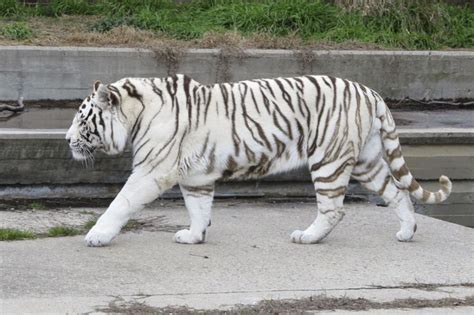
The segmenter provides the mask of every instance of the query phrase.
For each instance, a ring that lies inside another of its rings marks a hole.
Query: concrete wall
[[[384,98],[401,99],[408,97],[415,99],[436,99],[473,98],[474,66],[474,52],[462,51],[416,51],[412,52],[400,51],[309,51],[297,52],[282,50],[252,50],[228,52],[212,49],[189,50],[180,52],[156,53],[149,50],[122,48],[117,49],[103,48],[10,46],[0,47],[0,100],[15,100],[21,95],[27,100],[53,99],[58,100],[84,98],[90,91],[92,82],[98,79],[108,83],[127,76],[152,77],[162,77],[175,72],[187,74],[203,83],[209,83],[267,77],[290,76],[305,74],[326,74],[342,77],[363,83],[377,90]]]

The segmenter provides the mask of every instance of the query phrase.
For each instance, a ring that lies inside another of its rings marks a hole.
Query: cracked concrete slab
[[[289,242],[289,235],[294,229],[306,227],[315,217],[315,204],[307,202],[267,202],[263,200],[226,200],[216,202],[208,244],[189,246],[172,243],[172,230],[126,232],[120,235],[109,248],[86,248],[82,241],[83,236],[41,239],[26,241],[0,242],[0,266],[2,313],[8,314],[27,313],[76,313],[93,312],[107,306],[118,298],[125,302],[140,301],[152,307],[185,306],[200,309],[227,309],[239,304],[253,304],[265,299],[297,299],[317,295],[340,297],[362,298],[382,302],[405,298],[436,299],[449,297],[461,299],[474,295],[473,245],[474,234],[472,229],[418,215],[418,230],[412,243],[398,243],[394,235],[398,228],[398,220],[391,209],[363,203],[352,203],[347,206],[347,216],[325,241],[317,245],[296,245]],[[165,216],[167,225],[178,226],[188,223],[187,213],[181,202],[154,205],[139,216]],[[25,211],[23,221],[35,220]]]

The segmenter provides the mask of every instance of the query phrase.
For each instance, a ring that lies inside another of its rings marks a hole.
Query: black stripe
[[[137,99],[141,101],[142,101],[142,95],[140,95],[137,91],[136,87],[127,79],[123,85],[122,87],[126,90],[129,96]]]
[[[263,128],[261,127],[259,123],[258,123],[249,116],[247,115],[246,117],[256,126],[259,136],[265,144],[266,147],[271,151],[272,151],[272,147],[270,143],[265,135]],[[258,141],[257,141],[260,145],[262,143]],[[253,133],[252,134],[253,136]]]
[[[148,139],[138,147],[134,152],[133,157],[135,157],[138,153],[150,140],[151,139]]]
[[[294,114],[295,111],[293,105],[291,101],[291,98],[287,91],[285,89],[283,85],[279,80],[280,79],[275,79],[275,81],[279,87],[281,91],[282,95],[282,96],[284,100],[291,109]]]
[[[299,134],[299,138],[297,143],[297,147],[300,159],[301,158],[303,157],[303,147],[305,135],[304,137],[304,131],[302,126],[298,120],[296,120],[298,130]]]
[[[199,121],[200,119],[200,115],[201,99],[200,94],[197,94],[198,90],[198,87],[194,87],[193,89],[193,93],[192,104],[196,104],[196,110],[197,112],[195,125],[195,129],[196,131],[200,123]]]
[[[188,123],[190,129],[192,126],[192,112],[193,110],[191,102],[190,91],[190,78],[186,76],[184,76],[183,79],[183,88],[186,100],[185,102],[188,113]]]
[[[229,118],[228,105],[228,92],[225,84],[220,84],[219,86],[220,88],[224,103],[225,110],[226,116],[226,118]]]
[[[259,115],[260,113],[260,109],[259,111],[258,105],[256,101],[253,89],[250,90],[251,94],[252,100],[254,104],[254,106],[256,110],[258,113]]]
[[[150,128],[153,121],[160,113],[164,107],[163,105],[158,112],[152,117],[147,126],[145,131],[142,134],[142,135],[138,141],[136,141],[136,145],[138,145],[149,131]],[[135,144],[134,138],[132,138],[132,143]]]
[[[285,123],[287,126],[287,133],[286,133],[288,137],[292,140],[293,138],[291,124],[289,120],[287,119],[285,115],[283,115],[283,114],[278,107],[279,106],[275,106],[275,110],[278,112],[285,122]]]
[[[234,92],[231,85],[231,96],[233,108],[232,109],[231,123],[232,125],[232,137],[234,142],[234,146],[235,154],[238,158],[240,150],[240,144],[241,140],[236,130],[236,105]]]
[[[269,80],[262,80],[265,84],[267,88],[270,92],[273,98],[275,98],[275,95],[273,90],[270,85]]]
[[[203,96],[205,100],[206,106],[204,116],[204,123],[208,122],[207,121],[207,118],[209,106],[212,96],[212,89],[205,87],[207,88],[203,88]],[[205,93],[209,92],[208,93],[208,94]]]
[[[141,161],[137,163],[134,163],[133,167],[135,167],[133,168],[137,167],[146,161],[147,161],[148,158],[154,149],[153,147],[152,147]]]

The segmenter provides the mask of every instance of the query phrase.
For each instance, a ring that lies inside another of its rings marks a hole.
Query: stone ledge
[[[472,84],[474,77],[471,66],[474,61],[474,52],[468,51],[337,51],[333,50],[311,51],[267,50],[246,50],[229,53],[216,49],[192,49],[176,53],[177,61],[173,63],[167,63],[166,58],[150,50],[130,48],[56,47],[12,46],[0,47],[0,86],[4,87],[0,92],[0,100],[15,100],[20,96],[24,96],[25,100],[58,99],[71,99],[82,98],[89,92],[92,82],[98,79],[109,83],[127,76],[154,77],[163,77],[175,72],[187,74],[199,81],[206,84],[225,81],[234,81],[266,77],[291,76],[306,74],[326,74],[345,78],[365,84],[377,91],[385,98],[394,99],[402,99],[409,97],[415,99],[442,99],[473,98]]]

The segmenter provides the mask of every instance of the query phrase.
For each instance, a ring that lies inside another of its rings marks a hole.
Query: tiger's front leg
[[[195,186],[189,186],[182,184],[180,186],[185,202],[186,207],[189,213],[191,224],[189,229],[184,229],[179,231],[175,234],[174,239],[177,243],[190,244],[205,243],[207,233],[207,229],[211,224],[211,213],[214,191],[214,184]]]
[[[172,187],[175,183],[167,179],[163,179],[157,180],[151,176],[145,177],[134,172],[129,178],[122,189],[110,205],[106,211],[98,220],[85,237],[85,241],[88,246],[94,247],[107,246],[119,233],[121,229],[128,221],[132,214],[142,209],[147,204],[153,201],[164,191]]]

